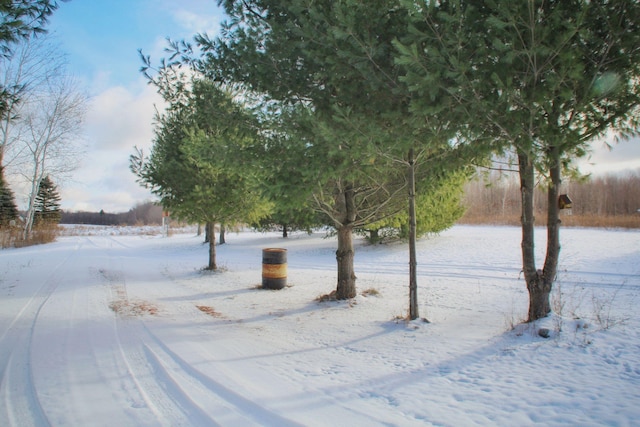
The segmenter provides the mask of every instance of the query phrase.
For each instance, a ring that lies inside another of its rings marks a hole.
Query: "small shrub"
[[[27,239],[30,245],[44,244],[54,242],[59,232],[59,226],[55,223],[42,222],[34,227],[31,234]]]
[[[49,243],[55,241],[60,231],[60,229],[56,223],[43,222],[35,225],[27,239],[23,239],[23,228],[14,226],[4,227],[0,229],[0,248],[16,247],[17,248]]]
[[[22,238],[22,229],[15,227],[2,227],[0,230],[0,248],[4,248],[15,247],[17,242]]]
[[[595,293],[592,294],[592,300],[593,318],[600,327],[602,329],[607,330],[617,325],[625,323],[628,319],[628,317],[620,316],[613,316],[612,309],[620,288],[618,288],[613,293],[598,295]]]

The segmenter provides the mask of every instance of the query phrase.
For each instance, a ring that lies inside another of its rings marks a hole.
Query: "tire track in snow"
[[[63,260],[56,265],[38,290],[23,307],[14,318],[0,340],[0,365],[1,369],[0,388],[0,400],[3,404],[0,408],[0,426],[48,426],[50,423],[41,405],[34,383],[32,367],[32,355],[31,351],[34,331],[40,314],[43,308],[60,283],[59,274],[72,257],[81,249],[83,243],[79,243]]]
[[[119,358],[128,378],[130,399],[139,405],[147,407],[160,425],[173,426],[210,425],[214,427],[218,425],[205,411],[192,400],[190,396],[194,392],[189,388],[181,387],[166,370],[156,351],[151,350],[149,342],[152,341],[142,319],[144,312],[128,311],[126,307],[131,307],[123,265],[115,265],[115,262],[121,263],[127,260],[113,251],[130,248],[107,236],[102,242],[95,238],[94,243],[104,251],[108,267],[98,268],[97,272],[102,279],[106,281],[112,302],[116,301],[126,309],[120,312],[112,305],[115,314],[113,324],[117,357]]]
[[[144,348],[145,355],[148,362],[155,375],[154,376],[167,394],[183,411],[191,423],[195,425],[209,425],[213,427],[221,426],[217,423],[189,396],[196,390],[189,388],[188,391],[175,380],[164,363],[160,359],[160,357],[145,343]]]
[[[183,359],[170,349],[160,340],[147,330],[148,335],[154,342],[146,345],[149,356],[164,375],[181,390],[189,390],[189,394],[196,396],[201,406],[205,408],[213,420],[221,419],[222,425],[230,424],[248,426],[258,426],[301,427],[302,425],[279,415],[259,404],[251,400],[201,372]],[[192,393],[195,389],[199,393]]]
[[[200,421],[204,421],[198,414],[198,410],[192,410],[186,403],[178,401],[168,394],[165,385],[156,378],[153,365],[149,362],[144,348],[145,335],[142,320],[137,317],[143,314],[126,311],[130,303],[124,272],[120,265],[115,265],[116,261],[120,263],[124,260],[114,251],[131,249],[112,238],[107,236],[98,238],[91,238],[94,245],[102,250],[107,267],[100,267],[95,270],[107,286],[111,302],[106,302],[115,313],[111,327],[113,331],[115,349],[114,353],[118,361],[113,363],[120,366],[126,377],[122,379],[122,386],[132,407],[147,407],[160,425],[167,426],[187,426],[191,425],[190,417],[194,417]],[[121,304],[126,310],[120,311],[113,303]],[[199,422],[198,425],[207,425],[211,422]],[[117,243],[115,248],[113,242]]]
[[[131,380],[139,392],[142,399],[163,425],[224,425],[296,427],[301,425],[279,415],[233,390],[228,386],[200,372],[174,352],[148,329],[143,318],[138,314],[115,315],[115,328],[118,350]],[[109,267],[97,269],[98,274],[108,283],[112,299],[129,301],[126,278],[124,272],[129,271],[125,265],[113,265],[116,260],[120,263],[129,262],[125,257],[109,256]],[[106,248],[102,242],[95,242],[109,254],[116,248]],[[119,245],[126,249],[126,245]]]
[[[154,364],[150,362],[145,351],[143,331],[137,319],[128,318],[116,320],[116,327],[118,353],[132,386],[128,387],[131,399],[139,407],[145,406],[153,413],[159,425],[172,426],[192,426],[191,417],[197,421],[194,425],[211,425],[210,420],[206,420],[199,412],[198,408],[193,408],[186,399],[180,399],[175,397],[163,381],[158,379],[158,375],[154,368]]]
[[[135,317],[121,317],[108,302],[115,296],[127,300],[125,276],[119,266],[126,246],[110,244],[109,239],[84,239],[87,248],[74,259],[74,265],[65,272],[65,280],[58,290],[50,295],[51,306],[43,312],[34,337],[34,350],[39,349],[39,358],[34,357],[36,381],[34,385],[48,384],[45,390],[60,390],[59,394],[41,396],[43,412],[50,421],[36,421],[30,425],[92,425],[107,422],[112,425],[161,426],[191,426],[190,422],[180,409],[166,394],[154,378],[141,344],[138,323]],[[52,360],[42,355],[51,350]],[[106,414],[107,418],[96,421],[100,414]],[[69,402],[82,402],[68,407]],[[15,425],[26,425],[21,422]]]
[[[278,415],[203,374],[182,359],[149,331],[142,319],[137,316],[116,316],[115,325],[119,351],[128,373],[146,404],[153,412],[162,424],[173,425],[229,425],[258,426],[271,425],[295,427],[300,425]],[[109,281],[112,297],[120,299],[128,300],[126,279],[120,272],[101,269],[99,274]]]

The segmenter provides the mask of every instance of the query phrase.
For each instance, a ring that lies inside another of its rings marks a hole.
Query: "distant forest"
[[[564,211],[562,220],[565,225],[601,227],[617,227],[640,228],[640,169],[638,171],[621,175],[609,175],[592,178],[584,182],[572,182],[568,181],[563,184],[562,193],[567,194],[572,202],[572,209]],[[459,223],[509,224],[514,225],[519,224],[520,207],[519,184],[515,175],[496,172],[472,181],[466,184],[464,202],[466,213]],[[96,212],[62,212],[61,224],[122,225],[162,225],[162,208],[151,202],[145,202],[137,205],[127,212],[118,213]],[[545,209],[547,198],[542,186],[537,186],[535,200],[537,214],[536,223],[540,225],[545,224]]]
[[[158,225],[162,224],[162,207],[150,202],[146,202],[137,205],[133,208],[126,212],[118,213],[108,213],[103,211],[97,212],[69,212],[63,211],[60,223],[65,224],[109,225]]]
[[[640,169],[629,173],[593,177],[585,181],[572,181],[566,178],[561,187],[561,194],[566,194],[571,200],[571,209],[562,210],[562,225],[573,226],[640,228]],[[466,185],[464,203],[467,209],[465,215],[459,222],[464,223],[519,224],[520,214],[520,186],[516,174],[493,172]],[[546,222],[546,214],[547,196],[544,185],[537,185],[535,195],[536,224],[543,226]]]

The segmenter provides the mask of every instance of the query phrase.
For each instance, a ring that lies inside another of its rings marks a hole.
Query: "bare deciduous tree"
[[[55,177],[59,180],[77,168],[81,149],[77,143],[87,104],[87,97],[79,90],[77,82],[72,78],[63,74],[56,78],[50,79],[26,102],[23,110],[24,114],[20,122],[21,131],[19,144],[22,148],[19,158],[30,166],[22,168],[21,174],[30,185],[27,215],[24,228],[24,238],[26,239],[32,228],[34,216],[34,204],[41,180],[47,175]]]
[[[4,114],[0,118],[0,165],[6,166],[12,162],[12,158],[6,159],[4,154],[15,155],[20,151],[18,147],[12,151],[13,146],[20,137],[19,133],[20,128],[13,125],[21,119],[21,108],[35,90],[48,80],[61,73],[65,64],[65,58],[48,38],[40,37],[32,37],[25,40],[16,46],[11,56],[0,56],[0,85],[3,89],[5,95]]]
[[[568,225],[587,226],[623,226],[628,223],[633,227],[640,227],[640,169],[637,170],[571,180],[561,186],[561,192],[570,196],[572,208],[563,215],[562,222]],[[470,223],[482,223],[517,224],[520,213],[520,190],[517,184],[517,177],[514,173],[506,174],[492,171],[492,173],[481,176],[465,185],[465,203],[467,210],[462,222]],[[537,186],[534,195],[534,212],[543,225],[544,215],[547,205],[547,199],[544,186]]]
[[[66,57],[49,38],[31,37],[24,40],[14,51],[13,55],[0,58],[0,82],[6,94],[5,113],[0,120],[0,165],[7,166],[7,173],[16,176],[15,183],[26,193],[27,211],[23,236],[25,240],[32,230],[34,215],[34,202],[42,179],[48,175],[60,183],[77,167],[81,151],[79,134],[87,105],[87,96],[80,90],[78,82],[66,73]]]

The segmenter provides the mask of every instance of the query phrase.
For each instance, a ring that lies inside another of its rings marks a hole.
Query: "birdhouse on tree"
[[[567,194],[562,194],[561,196],[560,194],[558,201],[558,205],[559,209],[571,209],[572,207],[572,201]]]

